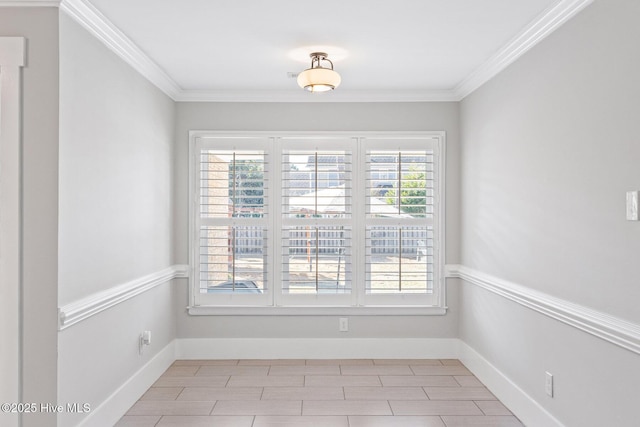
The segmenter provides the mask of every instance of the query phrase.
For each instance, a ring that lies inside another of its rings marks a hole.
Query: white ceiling
[[[111,41],[106,43],[126,58],[133,56],[134,65],[175,99],[242,100],[301,100],[305,99],[342,100],[409,100],[461,99],[591,1],[587,0],[333,0],[316,1],[286,0],[62,0],[63,9],[93,31],[110,33]],[[308,54],[313,47],[325,47],[342,78],[342,85],[330,94],[307,94],[286,73],[301,71],[309,66]]]

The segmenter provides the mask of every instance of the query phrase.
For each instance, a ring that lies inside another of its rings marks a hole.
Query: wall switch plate
[[[145,345],[150,345],[151,343],[151,331],[144,331],[142,334],[142,343]]]
[[[627,199],[626,208],[626,219],[630,221],[639,221],[639,213],[638,209],[639,201],[639,191],[628,191],[626,194],[626,201]]]
[[[151,331],[144,331],[139,335],[138,342],[138,347],[139,353],[141,356],[144,352],[144,346],[149,345],[151,345]]]
[[[550,372],[545,372],[545,391],[548,396],[553,397],[554,393],[553,382],[553,376]]]
[[[339,331],[342,332],[348,332],[349,329],[348,318],[340,318],[339,321]]]

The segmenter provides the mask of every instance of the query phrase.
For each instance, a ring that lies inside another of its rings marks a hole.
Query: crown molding
[[[171,98],[175,100],[181,89],[170,76],[153,61],[145,53],[114,25],[98,10],[89,3],[83,0],[63,0],[59,3],[61,9],[85,28],[143,76]]]
[[[341,90],[317,96],[300,91],[294,92],[289,90],[257,91],[183,90],[174,80],[98,10],[85,0],[60,0],[56,1],[18,0],[6,1],[0,0],[0,6],[58,6],[153,84],[175,101],[182,102],[443,102],[460,101],[491,79],[542,40],[591,3],[594,0],[560,0],[543,12],[522,31],[495,54],[451,90],[381,91],[353,91]]]
[[[329,102],[441,102],[458,101],[457,96],[450,90],[433,91],[425,90],[409,91],[339,90],[318,94],[314,94],[301,90],[296,87],[294,90],[254,91],[245,90],[238,91],[192,90],[182,90],[174,100],[181,102],[318,102],[322,103]]]
[[[534,20],[523,30],[495,54],[474,71],[455,87],[453,91],[458,99],[462,100],[488,81],[494,77],[538,43],[591,3],[594,0],[561,0],[548,8]]]

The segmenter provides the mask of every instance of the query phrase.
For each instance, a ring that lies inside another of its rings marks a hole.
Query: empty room
[[[631,275],[640,264],[640,106],[640,3],[636,0],[328,0],[324,2],[201,0],[0,0],[0,425],[10,427],[212,426],[217,427],[460,427],[635,427],[640,421],[640,281]]]

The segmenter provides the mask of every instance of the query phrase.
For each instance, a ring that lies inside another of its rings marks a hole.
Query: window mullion
[[[232,193],[231,197],[232,207],[232,217],[236,217],[236,199],[237,193],[236,195],[237,187],[236,189],[237,184],[236,167],[236,153],[234,150],[232,157],[231,169],[232,171]]]
[[[273,138],[271,150],[269,153],[272,161],[270,172],[270,197],[271,205],[269,206],[270,210],[269,227],[271,239],[268,248],[272,257],[270,261],[271,270],[270,275],[272,279],[271,286],[272,298],[271,303],[275,306],[282,306],[283,285],[282,268],[283,257],[281,244],[282,236],[282,227],[281,227],[283,216],[282,212],[283,180],[288,171],[283,171],[282,166],[282,142],[280,138]]]
[[[402,226],[398,227],[398,246],[399,250],[398,263],[398,288],[399,292],[402,292],[402,258],[403,260],[402,253],[403,249],[402,240],[402,230],[403,232]]]
[[[320,230],[318,226],[316,226],[315,229],[315,278],[316,292],[318,292],[319,288],[319,236]]]
[[[314,199],[314,210],[317,214],[318,204],[318,153],[317,150],[314,154],[314,190],[315,194]]]
[[[198,292],[199,282],[196,277],[200,274],[199,240],[201,224],[200,204],[201,190],[199,183],[201,177],[200,162],[202,147],[201,142],[199,138],[195,138],[193,143],[189,148],[189,193],[193,199],[191,201],[189,214],[191,222],[189,239],[190,251],[189,255],[191,267],[190,272],[189,295],[189,304],[192,306],[197,305],[196,296]]]
[[[234,224],[231,228],[232,235],[231,242],[231,252],[232,272],[232,289],[235,293],[236,283],[236,227]]]
[[[354,202],[352,208],[352,220],[351,218],[354,247],[358,248],[362,248],[362,250],[353,251],[352,265],[353,283],[353,295],[352,304],[358,306],[363,306],[365,303],[366,279],[366,235],[365,231],[366,223],[366,211],[365,207],[366,201],[366,154],[364,149],[363,138],[358,138],[354,141],[355,145],[353,149],[354,156],[352,164]]]
[[[396,193],[397,200],[398,214],[401,214],[402,202],[402,152],[400,151],[398,152],[397,173],[397,195]]]

